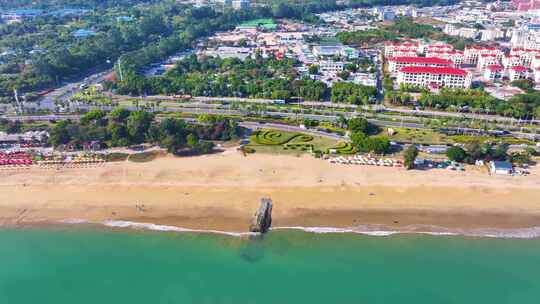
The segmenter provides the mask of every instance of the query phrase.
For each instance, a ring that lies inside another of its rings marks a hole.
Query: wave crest
[[[359,225],[359,226],[343,228],[333,227],[312,227],[294,226],[272,227],[271,231],[286,230],[299,230],[311,233],[325,234],[332,233],[347,233],[386,237],[399,234],[419,234],[437,236],[460,236],[471,237],[494,238],[510,238],[529,239],[540,238],[540,226],[524,228],[505,229],[493,228],[475,228],[471,229],[451,228],[429,225],[410,225],[397,228],[380,225]],[[100,222],[93,222],[83,219],[66,219],[59,222],[65,224],[95,224],[113,228],[139,229],[144,230],[175,232],[200,233],[204,233],[217,234],[238,237],[256,235],[256,233],[246,232],[232,232],[216,230],[195,229],[150,223],[116,220],[111,220]]]
[[[271,230],[301,230],[306,232],[326,234],[327,233],[353,233],[371,236],[389,236],[399,234],[420,234],[438,236],[460,236],[473,237],[496,238],[512,238],[527,239],[540,238],[540,227],[517,228],[511,229],[487,228],[473,228],[469,229],[451,228],[427,225],[411,225],[397,228],[390,228],[380,225],[360,225],[360,226],[344,228],[328,227],[304,227],[300,226],[282,227],[275,227]]]

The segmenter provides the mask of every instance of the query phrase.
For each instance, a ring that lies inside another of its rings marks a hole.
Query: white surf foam
[[[428,225],[412,225],[400,227],[398,231],[394,228],[388,228],[382,225],[359,225],[359,226],[343,228],[333,227],[314,227],[292,226],[275,227],[271,228],[272,231],[283,230],[300,230],[311,233],[323,234],[334,233],[350,233],[374,236],[386,237],[399,234],[420,234],[436,236],[459,236],[489,238],[512,238],[527,239],[540,238],[540,226],[526,228],[504,229],[488,228],[468,229],[450,228]],[[139,229],[157,231],[200,233],[204,233],[217,234],[238,237],[242,237],[257,234],[249,232],[232,232],[216,230],[193,229],[175,226],[154,224],[150,223],[116,220],[110,220],[102,222],[93,222],[83,219],[74,218],[76,219],[66,219],[58,222],[65,224],[95,224],[113,228]]]
[[[179,227],[177,226],[161,225],[150,223],[137,222],[127,221],[115,221],[112,220],[101,223],[107,227],[122,228],[128,228],[149,230],[158,231],[182,232],[201,233],[206,233],[219,234],[238,237],[254,234],[249,232],[243,233],[235,232],[231,232],[216,230],[210,230],[194,229]]]
[[[371,236],[381,236],[385,237],[400,234],[420,234],[438,236],[460,236],[473,237],[496,238],[516,238],[525,239],[540,238],[540,227],[536,227],[509,229],[482,228],[476,229],[453,229],[442,227],[421,225],[400,227],[400,230],[388,229],[379,225],[363,225],[361,226],[345,228],[327,227],[304,227],[300,226],[280,227],[275,227],[271,230],[301,230],[306,232],[326,234],[327,233],[353,233]]]

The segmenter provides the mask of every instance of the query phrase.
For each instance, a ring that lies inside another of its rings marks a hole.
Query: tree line
[[[273,57],[263,58],[259,53],[253,58],[248,58],[243,61],[236,58],[203,57],[199,58],[193,55],[179,61],[174,68],[163,76],[146,78],[141,76],[134,76],[136,80],[121,81],[117,85],[117,91],[122,94],[133,94],[137,95],[150,94],[187,94],[195,96],[211,96],[244,97],[276,99],[288,99],[292,97],[299,97],[309,100],[330,100],[334,102],[345,102],[357,104],[366,104],[375,100],[377,93],[376,88],[345,82],[337,82],[330,88],[323,82],[300,77],[294,66],[299,64],[296,60],[288,58],[278,59]]]
[[[100,110],[93,110],[86,113],[78,122],[69,120],[59,121],[50,129],[49,143],[54,146],[69,145],[75,148],[81,148],[85,143],[96,141],[108,147],[126,146],[144,143],[157,144],[172,153],[176,153],[186,150],[195,153],[209,153],[213,147],[212,140],[231,140],[242,135],[243,129],[235,122],[223,117],[215,117],[211,120],[207,120],[202,124],[188,124],[184,120],[173,118],[166,118],[162,120],[156,120],[154,114],[144,111],[130,111],[122,108],[118,108],[108,113]]]
[[[364,31],[340,32],[335,36],[343,43],[349,45],[371,45],[388,41],[396,41],[401,37],[411,38],[430,39],[440,41],[444,41],[454,46],[455,49],[463,50],[466,46],[474,44],[474,40],[450,36],[443,33],[441,29],[435,27],[430,25],[417,23],[410,17],[401,17],[392,24],[382,26],[377,29],[372,29]]]

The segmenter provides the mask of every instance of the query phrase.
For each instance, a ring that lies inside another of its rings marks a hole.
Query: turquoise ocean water
[[[97,229],[56,227],[44,229],[0,229],[0,304],[53,303],[57,304],[90,303],[349,303],[540,303],[540,240],[477,238],[449,236],[401,235],[381,237],[342,233],[320,234],[297,231],[273,231],[261,241],[250,241],[237,237],[209,234],[139,231],[110,231]]]

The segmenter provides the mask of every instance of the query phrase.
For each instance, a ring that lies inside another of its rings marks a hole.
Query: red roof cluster
[[[513,71],[520,72],[527,71],[528,69],[527,67],[523,66],[513,66],[509,68],[513,70],[515,70]]]
[[[463,54],[463,52],[462,51],[450,50],[428,50],[427,52],[431,53],[440,54]]]
[[[504,69],[503,66],[499,65],[488,65],[487,68],[488,69],[492,71],[499,71]]]
[[[405,67],[403,67],[400,71],[404,73],[411,73],[418,74],[422,73],[433,74],[448,74],[452,75],[465,76],[467,75],[467,71],[460,69],[448,67],[418,67],[409,66]]]
[[[470,46],[466,47],[466,49],[470,49],[485,50],[499,50],[498,48],[489,46]]]
[[[7,153],[1,152],[0,155],[0,166],[9,165],[30,165],[33,163],[31,157],[28,153],[22,152]]]
[[[389,60],[391,61],[395,61],[405,63],[417,63],[432,64],[450,65],[454,64],[450,61],[446,59],[435,57],[394,57]]]

